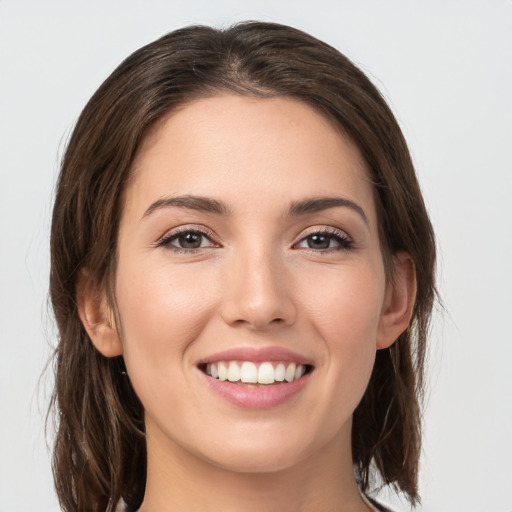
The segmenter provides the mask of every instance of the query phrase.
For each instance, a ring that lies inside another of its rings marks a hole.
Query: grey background
[[[175,28],[196,22],[224,26],[241,19],[260,19],[286,23],[305,30],[339,48],[366,71],[389,100],[409,141],[426,200],[438,235],[440,249],[439,282],[447,312],[435,317],[429,365],[431,385],[425,417],[425,443],[421,474],[422,512],[510,512],[512,508],[511,485],[512,427],[512,338],[510,329],[512,302],[512,133],[512,1],[345,1],[341,0],[229,1],[46,1],[0,0],[0,512],[57,511],[44,432],[44,416],[51,387],[51,375],[40,377],[51,352],[55,332],[47,309],[48,237],[53,188],[62,151],[75,119],[91,94],[120,61],[136,48]],[[382,499],[399,510],[408,510],[405,503],[386,493]]]

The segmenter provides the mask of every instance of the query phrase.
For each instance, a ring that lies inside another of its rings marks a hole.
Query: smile
[[[209,355],[197,363],[199,374],[209,390],[222,399],[240,408],[253,409],[271,409],[288,403],[301,394],[311,380],[311,376],[315,367],[311,358],[278,346],[270,347],[236,347]]]
[[[293,362],[275,362],[265,361],[261,362],[243,361],[220,361],[218,362],[205,365],[202,369],[208,375],[221,381],[228,381],[234,383],[269,385],[285,382],[290,383],[301,378],[304,374],[310,370],[311,366]]]

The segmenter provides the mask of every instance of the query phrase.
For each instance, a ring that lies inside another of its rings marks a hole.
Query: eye
[[[163,246],[180,251],[192,251],[203,248],[212,247],[217,247],[218,245],[213,242],[207,234],[199,230],[192,230],[189,229],[176,232],[173,232],[167,235],[158,242],[157,246]]]
[[[346,250],[352,249],[353,244],[352,240],[344,232],[339,230],[329,231],[323,231],[317,231],[310,233],[299,241],[300,242],[294,247],[299,248],[303,248],[315,251]]]

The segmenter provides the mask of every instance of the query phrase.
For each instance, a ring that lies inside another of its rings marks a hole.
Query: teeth
[[[206,370],[207,374],[222,381],[239,382],[254,384],[272,384],[285,381],[292,382],[303,376],[306,370],[305,366],[301,364],[289,363],[278,363],[274,366],[275,363],[269,362],[264,362],[258,365],[250,361],[245,361],[240,364],[234,361],[226,362],[223,361],[215,364],[208,364]]]
[[[240,368],[237,363],[233,362],[230,362],[229,365],[227,372],[227,379],[231,382],[236,382],[240,380]]]
[[[225,363],[221,362],[218,365],[218,376],[219,380],[223,381],[227,380],[227,367]],[[216,365],[211,365],[211,369],[210,372],[213,377],[214,373],[214,371],[212,368]]]
[[[273,365],[269,362],[265,362],[260,365],[258,372],[258,383],[263,384],[270,384],[274,383],[275,377],[275,373]]]
[[[258,383],[258,370],[255,364],[247,361],[242,364],[240,372],[240,380],[245,383]],[[230,364],[235,364],[234,362]],[[214,366],[216,365],[211,365]]]
[[[276,381],[281,382],[285,380],[286,368],[284,364],[280,363],[276,366],[275,371],[275,379]]]
[[[293,381],[295,377],[296,365],[293,363],[286,368],[285,376],[285,380],[288,382],[292,382]]]

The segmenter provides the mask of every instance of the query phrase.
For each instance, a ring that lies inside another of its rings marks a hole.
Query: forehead
[[[132,179],[127,189],[125,206],[136,203],[140,208],[162,195],[192,194],[215,197],[227,203],[240,203],[239,206],[264,206],[263,198],[279,202],[291,201],[310,196],[328,196],[337,193],[366,204],[367,209],[373,210],[373,191],[368,179],[366,164],[355,144],[331,121],[308,105],[295,99],[281,97],[260,99],[229,95],[223,95],[196,100],[169,114],[146,137],[134,162]]]

